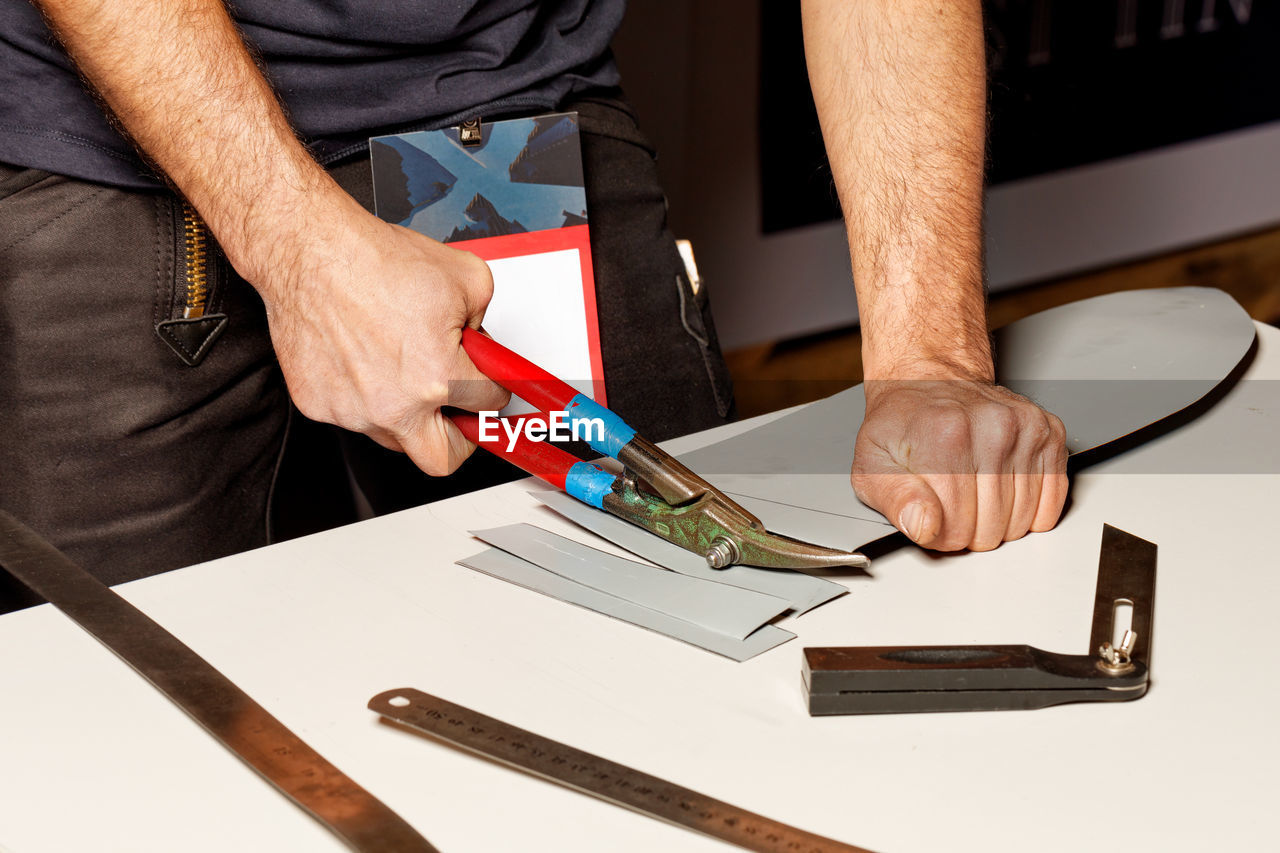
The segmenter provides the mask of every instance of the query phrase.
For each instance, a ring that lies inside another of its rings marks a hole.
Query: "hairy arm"
[[[995,384],[985,313],[982,254],[982,205],[986,103],[984,47],[980,3],[913,0],[804,0],[803,16],[810,81],[845,218],[862,328],[868,411],[856,443],[853,481],[857,494],[920,544],[945,550],[985,549],[1055,525],[1066,497],[1064,430],[1057,418]]]
[[[439,474],[454,469],[472,449],[438,408],[446,402],[470,408],[500,408],[507,394],[479,374],[460,348],[462,327],[479,325],[493,288],[488,269],[479,259],[373,217],[346,195],[301,145],[220,0],[133,0],[36,0],[53,30],[122,129],[200,213],[237,271],[259,291],[267,308],[273,341],[294,400],[306,415],[366,433],[387,447],[405,450],[423,470]]]

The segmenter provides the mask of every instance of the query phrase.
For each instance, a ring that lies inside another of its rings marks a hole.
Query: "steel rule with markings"
[[[315,751],[219,671],[140,610],[82,569],[12,516],[0,510],[0,567],[50,602],[129,665],[275,787],[355,850],[364,853],[432,853],[436,850],[403,819]]]
[[[614,804],[755,851],[766,853],[871,853],[865,849],[819,836],[759,815],[645,773],[536,734],[412,688],[403,688],[383,692],[370,699],[368,707],[383,717],[485,757]]]

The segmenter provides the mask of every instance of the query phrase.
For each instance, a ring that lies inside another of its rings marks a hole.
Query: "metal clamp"
[[[483,138],[481,119],[478,117],[462,121],[459,126],[459,141],[465,147],[476,147],[482,144]]]

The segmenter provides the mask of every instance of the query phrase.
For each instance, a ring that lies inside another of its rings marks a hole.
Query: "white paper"
[[[581,263],[577,248],[487,261],[494,278],[494,295],[484,317],[484,329],[495,340],[587,395],[594,397]],[[503,415],[534,412],[534,407],[514,398]]]

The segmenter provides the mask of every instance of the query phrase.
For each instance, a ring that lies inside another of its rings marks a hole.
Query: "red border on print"
[[[449,247],[470,252],[486,261],[499,260],[515,257],[576,249],[580,260],[586,326],[593,393],[593,399],[602,405],[607,405],[599,332],[598,314],[588,224],[448,243]]]

